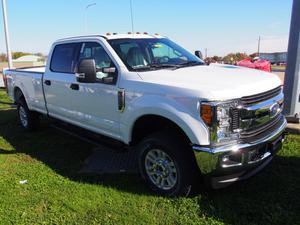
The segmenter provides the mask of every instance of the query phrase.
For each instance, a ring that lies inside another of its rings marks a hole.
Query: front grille
[[[270,121],[258,127],[252,128],[250,128],[241,132],[240,134],[240,138],[241,140],[249,143],[254,142],[263,138],[274,132],[277,129],[284,123],[284,116],[281,114],[279,114],[279,115]]]
[[[232,131],[234,131],[240,128],[240,110],[236,108],[232,108],[230,111],[231,117],[231,125]]]
[[[266,92],[250,96],[243,97],[241,98],[241,102],[243,106],[248,106],[262,102],[272,98],[280,94],[282,90],[281,86],[280,86],[276,88]]]

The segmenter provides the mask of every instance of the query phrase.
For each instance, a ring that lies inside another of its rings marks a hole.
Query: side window
[[[107,83],[114,83],[116,80],[116,74],[103,73],[101,70],[103,68],[115,67],[114,64],[102,46],[98,43],[91,42],[87,42],[82,44],[79,57],[79,61],[86,58],[90,59],[94,59],[95,61],[97,72],[97,81]]]
[[[78,43],[70,43],[68,44],[62,44],[56,45],[52,55],[51,61],[50,68],[53,72],[68,73],[74,73],[76,61],[76,57],[80,44]]]

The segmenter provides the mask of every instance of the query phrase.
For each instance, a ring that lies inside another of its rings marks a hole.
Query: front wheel
[[[184,143],[175,135],[171,135],[166,132],[159,132],[146,138],[138,145],[139,155],[139,165],[141,174],[151,189],[158,194],[168,196],[188,196],[191,192],[193,186],[200,181],[197,176],[197,171],[193,158],[188,149],[188,145]]]

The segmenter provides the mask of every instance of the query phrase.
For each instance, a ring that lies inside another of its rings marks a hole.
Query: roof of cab
[[[77,36],[60,39],[55,42],[63,41],[74,40],[86,38],[94,38],[101,37],[107,40],[120,39],[134,39],[153,38],[163,38],[165,37],[158,34],[154,34],[154,35],[142,33],[137,32],[137,33],[132,34],[130,33],[126,34],[108,33],[107,33],[103,35],[93,35]]]

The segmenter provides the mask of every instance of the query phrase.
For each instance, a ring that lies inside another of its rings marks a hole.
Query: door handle
[[[49,80],[45,80],[44,84],[48,85],[49,87],[51,85],[51,81]]]
[[[74,84],[74,83],[70,85],[70,88],[74,90],[79,90],[79,85],[78,84]]]

